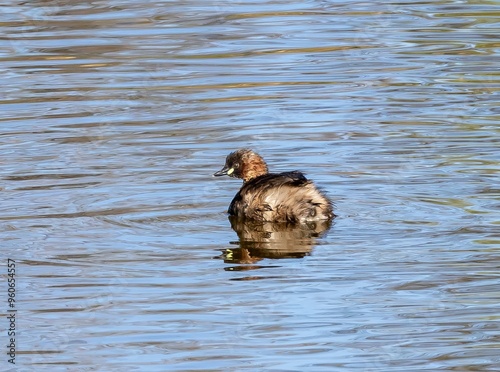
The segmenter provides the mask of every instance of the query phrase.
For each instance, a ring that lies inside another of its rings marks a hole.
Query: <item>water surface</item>
[[[2,257],[17,261],[18,334],[16,367],[23,371],[243,371],[347,371],[498,370],[500,234],[499,143],[499,3],[495,1],[370,2],[312,1],[135,1],[102,0],[79,4],[71,1],[9,2],[1,10],[0,51],[3,88],[0,110],[0,150]],[[252,229],[237,234],[224,212],[241,183],[233,179],[212,179],[211,174],[222,167],[226,155],[238,147],[252,147],[265,157],[272,171],[302,170],[330,194],[339,216],[326,234]],[[4,356],[0,363],[14,371]]]

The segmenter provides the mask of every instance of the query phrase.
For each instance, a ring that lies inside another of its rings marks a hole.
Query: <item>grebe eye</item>
[[[239,163],[235,163],[233,166],[233,168],[239,168],[240,164]]]

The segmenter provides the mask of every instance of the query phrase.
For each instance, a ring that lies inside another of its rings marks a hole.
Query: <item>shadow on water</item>
[[[265,258],[275,259],[292,258],[303,258],[311,253],[318,237],[325,236],[332,226],[332,221],[321,221],[309,222],[302,224],[282,223],[262,222],[258,221],[242,220],[230,215],[229,219],[232,228],[238,235],[238,241],[233,244],[239,244],[238,248],[225,249],[218,258],[222,258],[225,263],[238,264],[253,264]],[[251,265],[227,268],[225,270],[248,270],[261,268],[262,266]]]

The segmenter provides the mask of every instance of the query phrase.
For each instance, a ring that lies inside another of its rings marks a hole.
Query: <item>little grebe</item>
[[[247,218],[252,220],[278,222],[289,222],[294,223],[323,220],[329,220],[335,217],[332,208],[332,203],[317,187],[300,172],[296,171],[278,173],[268,173],[267,165],[260,155],[249,149],[241,149],[229,154],[226,159],[225,166],[213,176],[227,176],[243,179],[243,185],[230,204],[228,214],[243,218]]]

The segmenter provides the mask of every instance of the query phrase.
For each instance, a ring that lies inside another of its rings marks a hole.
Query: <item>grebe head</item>
[[[226,159],[224,167],[213,175],[218,176],[229,175],[227,176],[243,179],[245,183],[254,178],[268,173],[268,169],[266,164],[262,157],[255,152],[249,149],[240,149],[229,154]]]

